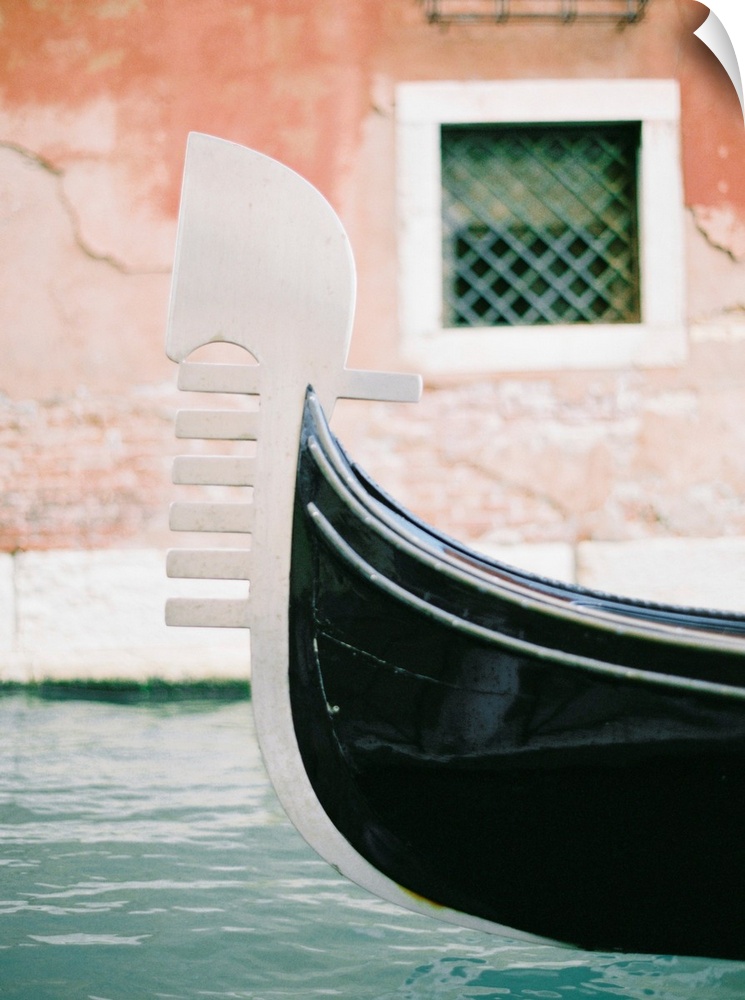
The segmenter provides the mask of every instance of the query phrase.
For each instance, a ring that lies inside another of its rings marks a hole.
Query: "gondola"
[[[258,450],[243,472],[221,460],[177,463],[176,481],[252,486],[250,503],[174,505],[173,528],[251,532],[251,550],[175,551],[168,557],[171,576],[250,578],[249,599],[170,601],[166,618],[173,624],[248,626],[251,631],[252,696],[263,757],[281,801],[300,832],[332,865],[378,895],[421,912],[496,933],[594,950],[745,958],[745,822],[745,616],[631,600],[550,580],[495,562],[434,530],[401,507],[348,458],[327,424],[337,396],[414,399],[419,385],[413,378],[345,369],[353,299],[353,270],[344,232],[325,201],[295,174],[264,156],[209,137],[192,136],[187,157],[169,325],[168,354],[181,365],[180,384],[186,389],[256,394],[259,417],[250,421]],[[250,350],[257,365],[197,365],[187,359],[196,346],[224,339]],[[308,254],[297,232],[298,211],[309,207],[308,238],[320,250],[296,294],[277,270],[301,273]],[[289,235],[276,259],[265,251],[268,218]],[[241,191],[264,193],[235,210]],[[224,418],[224,437],[235,437],[236,418]],[[296,330],[289,359],[286,330]]]

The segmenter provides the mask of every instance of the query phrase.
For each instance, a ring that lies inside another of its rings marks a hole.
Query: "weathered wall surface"
[[[581,544],[743,536],[745,530],[745,130],[734,89],[711,53],[693,34],[707,10],[694,0],[653,0],[638,25],[536,24],[441,26],[427,24],[420,0],[318,0],[0,0],[0,551],[144,549],[169,544],[166,520],[173,439],[174,373],[162,350],[180,178],[187,132],[204,131],[245,144],[283,160],[316,184],[337,208],[352,237],[359,266],[359,310],[352,360],[356,365],[397,368],[394,89],[399,80],[672,77],[681,81],[690,357],[682,367],[662,370],[537,374],[429,380],[421,407],[343,405],[335,421],[348,446],[375,476],[423,516],[459,536],[496,543],[559,543],[576,555]]]
[[[202,130],[254,146],[290,164],[327,192],[338,191],[350,169],[364,112],[365,50],[374,33],[375,5],[276,3],[89,0],[0,3],[0,391],[4,403],[0,408],[0,549],[80,547],[165,541],[174,372],[162,349],[184,148],[189,130]]]
[[[742,417],[745,356],[745,328],[734,320],[691,327],[690,361],[682,370],[502,377],[431,388],[414,414],[402,413],[400,408],[343,404],[346,436],[360,442],[354,453],[362,464],[373,469],[395,495],[409,495],[421,516],[446,528],[451,534],[506,542],[618,540],[665,536],[712,537],[745,533],[745,428]]]

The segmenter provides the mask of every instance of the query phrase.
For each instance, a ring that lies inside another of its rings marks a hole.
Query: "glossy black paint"
[[[745,958],[745,840],[745,701],[743,694],[742,617],[628,601],[540,579],[484,560],[407,515],[346,461],[311,395],[306,412],[298,471],[291,586],[291,698],[298,745],[317,798],[337,828],[367,861],[412,892],[446,906],[518,929],[593,949]]]

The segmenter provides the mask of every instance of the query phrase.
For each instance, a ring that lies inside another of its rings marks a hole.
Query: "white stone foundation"
[[[182,629],[168,628],[163,621],[166,597],[193,594],[239,597],[246,583],[167,580],[165,573],[165,552],[155,550],[35,551],[0,557],[0,682],[84,681],[146,682],[153,679],[173,683],[247,680],[250,675],[249,635],[246,630]]]

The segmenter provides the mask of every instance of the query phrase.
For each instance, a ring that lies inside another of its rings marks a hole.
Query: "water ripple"
[[[414,915],[362,892],[317,858],[286,822],[263,772],[248,703],[111,704],[68,700],[56,702],[14,693],[0,698],[0,989],[3,1000],[192,1000],[199,997],[298,1000],[339,997],[349,1000],[611,1000],[741,1000],[745,993],[745,964],[659,956],[598,955],[506,941]]]

